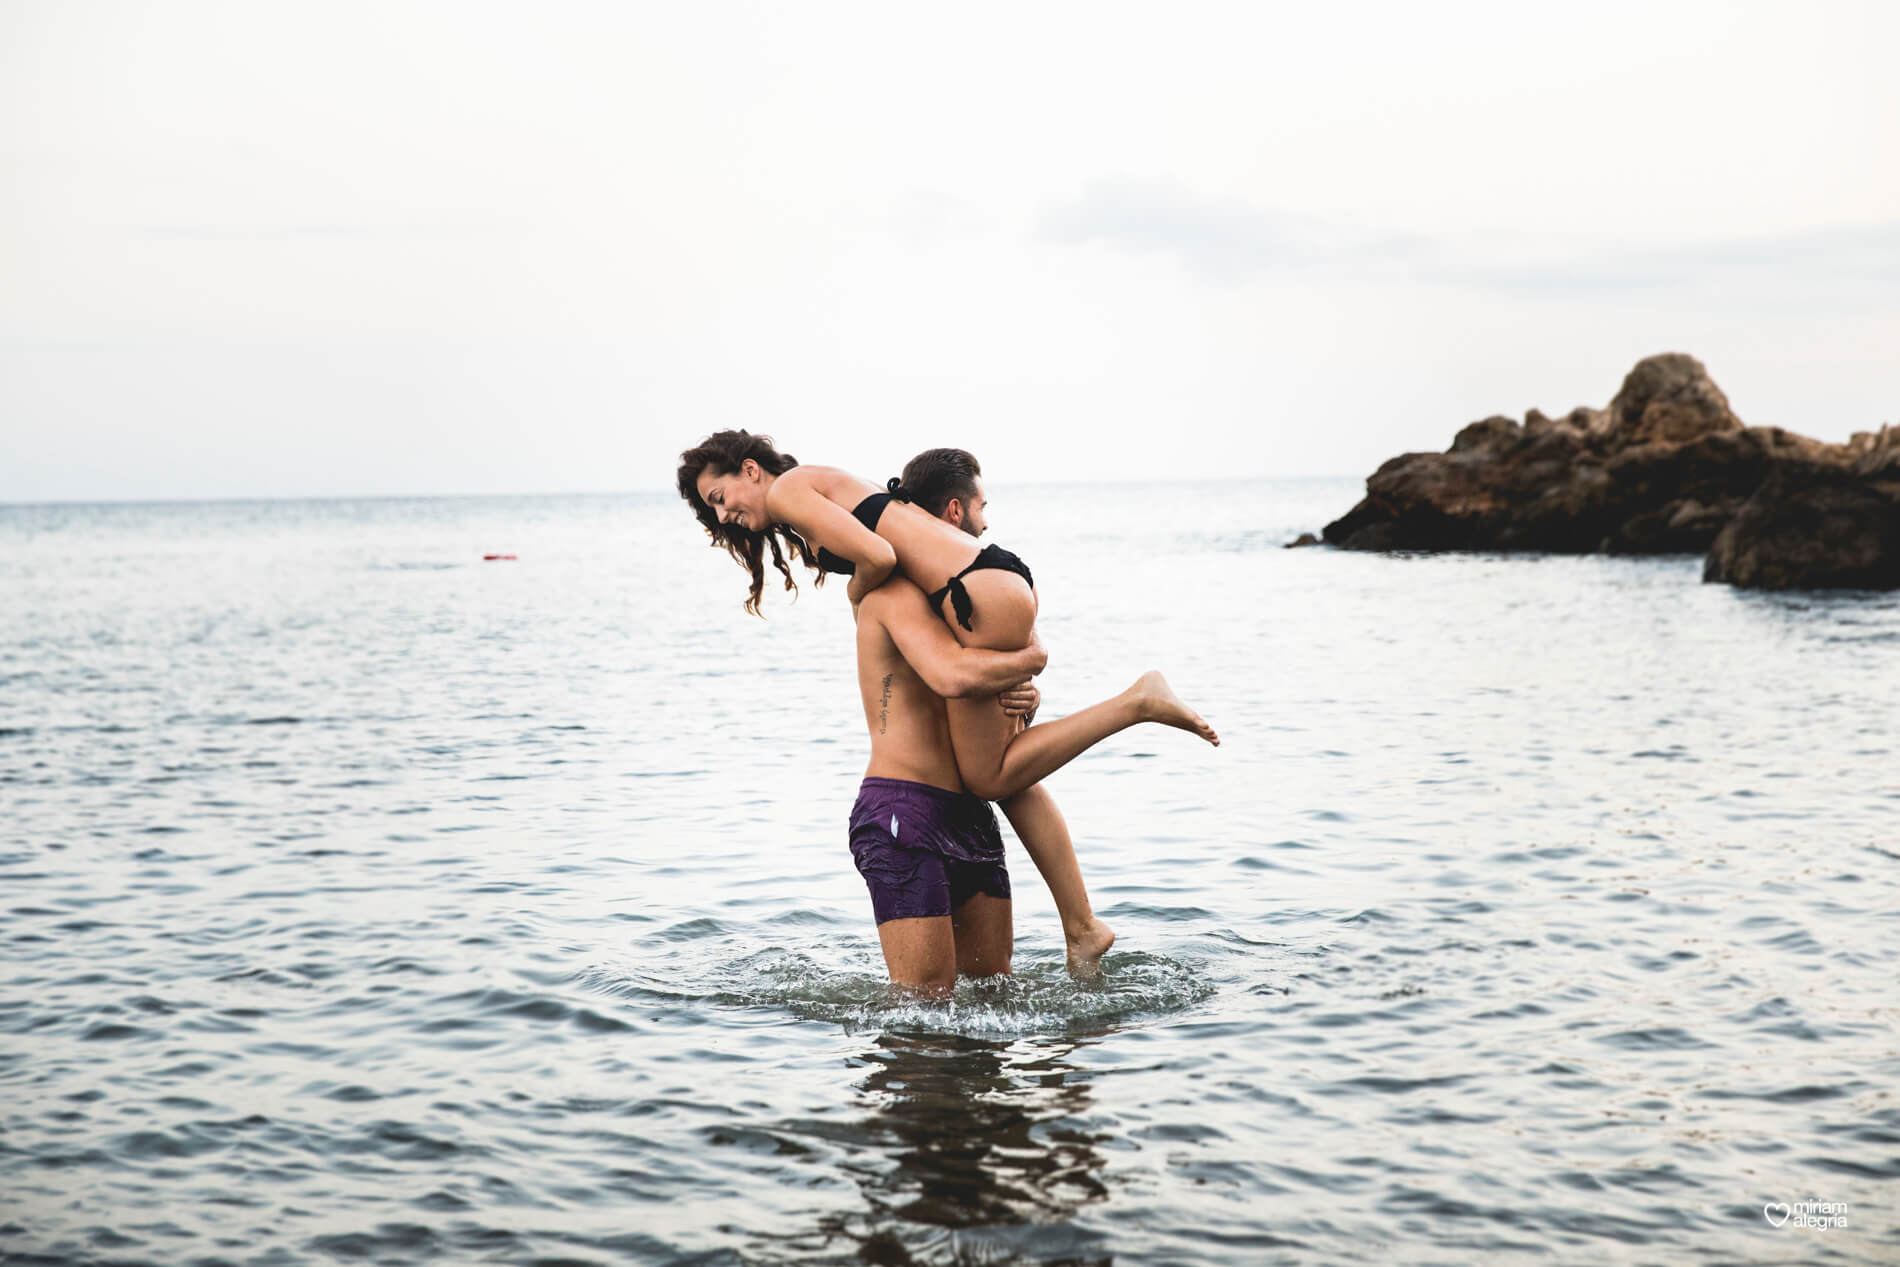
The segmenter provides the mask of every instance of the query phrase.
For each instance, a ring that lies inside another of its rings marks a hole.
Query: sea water
[[[1017,971],[930,1003],[892,994],[844,829],[867,749],[843,585],[768,590],[763,621],[741,611],[746,579],[671,495],[0,507],[0,1261],[27,1263],[1070,1263],[1863,1262],[1900,1260],[1900,596],[1857,593],[1769,595],[1700,584],[1696,558],[1385,556],[1280,547],[1352,505],[1354,481],[992,489],[992,537],[1030,562],[1041,590],[1045,717],[1083,707],[1158,666],[1222,733],[1220,748],[1158,726],[1118,734],[1053,778],[1097,910],[1120,934],[1100,983],[1071,982],[1047,890],[1013,841]]]

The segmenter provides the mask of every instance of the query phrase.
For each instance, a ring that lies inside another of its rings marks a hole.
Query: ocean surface
[[[1896,1263],[1900,1240],[1900,594],[1751,594],[1699,583],[1699,559],[1367,555],[1280,547],[1352,505],[1356,481],[992,489],[991,538],[1026,557],[1042,589],[1045,717],[1083,706],[1160,667],[1223,734],[1220,749],[1158,726],[1118,734],[1053,778],[1098,912],[1120,932],[1101,984],[1071,983],[1047,890],[1012,837],[1017,973],[930,1004],[892,993],[844,826],[867,753],[843,585],[768,592],[764,621],[742,613],[746,580],[671,495],[0,507],[0,1262],[129,1264]]]

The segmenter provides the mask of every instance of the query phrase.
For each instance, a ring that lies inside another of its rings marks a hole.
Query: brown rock
[[[1484,452],[1501,452],[1509,449],[1522,434],[1519,424],[1507,417],[1499,415],[1469,424],[1458,432],[1450,449],[1451,453]]]
[[[1900,486],[1871,482],[1843,464],[1791,461],[1778,464],[1718,535],[1705,562],[1704,580],[1765,589],[1900,588]]]
[[[1539,435],[1548,432],[1575,432],[1579,440],[1598,425],[1598,419],[1604,416],[1604,411],[1579,407],[1561,419],[1551,419],[1535,408],[1527,413],[1523,427],[1526,435]]]
[[[1662,442],[1683,443],[1711,432],[1740,430],[1743,426],[1730,409],[1727,399],[1698,360],[1685,354],[1671,353],[1645,358],[1630,371],[1592,436],[1606,448],[1617,449],[1630,445]]]
[[[1785,466],[1838,470],[1866,482],[1892,481],[1900,488],[1900,427],[1860,435],[1849,445],[1831,445],[1775,427],[1745,427],[1697,359],[1673,353],[1645,358],[1629,372],[1607,410],[1580,407],[1557,419],[1532,409],[1521,426],[1507,417],[1490,417],[1464,426],[1444,453],[1408,453],[1384,463],[1368,480],[1364,500],[1323,530],[1326,542],[1352,549],[1665,553],[1706,551],[1773,472]],[[1846,571],[1859,576],[1866,570],[1854,563]],[[1734,575],[1757,575],[1744,565]]]
[[[1900,426],[1883,425],[1879,433],[1857,432],[1851,439],[1848,447],[1853,456],[1854,470],[1865,478],[1875,480],[1900,480]]]
[[[1322,544],[1321,539],[1309,532],[1303,532],[1293,541],[1286,544],[1286,549],[1314,546]]]

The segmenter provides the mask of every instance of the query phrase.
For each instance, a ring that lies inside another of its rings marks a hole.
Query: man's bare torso
[[[893,577],[865,599],[858,612],[857,653],[859,684],[872,745],[867,776],[909,780],[957,792],[964,790],[953,752],[945,705],[904,658],[887,628],[887,620],[922,617],[937,622],[922,591],[903,577]]]

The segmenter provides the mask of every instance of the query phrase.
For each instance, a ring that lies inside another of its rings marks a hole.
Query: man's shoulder
[[[865,597],[860,604],[860,617],[867,614],[882,622],[888,619],[910,617],[921,609],[927,610],[926,596],[920,588],[900,574],[894,574]]]

